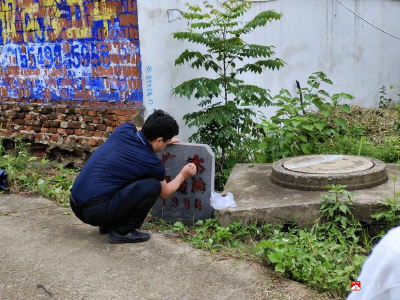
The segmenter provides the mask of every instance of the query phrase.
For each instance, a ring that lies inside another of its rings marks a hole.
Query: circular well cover
[[[326,190],[326,185],[345,185],[348,190],[354,190],[368,188],[382,184],[388,180],[385,164],[377,159],[367,157],[347,155],[325,155],[309,155],[285,158],[273,163],[270,180],[274,183],[289,188],[305,190]]]
[[[304,157],[296,157],[288,160],[283,163],[283,167],[288,170],[295,172],[307,173],[312,174],[340,174],[354,172],[365,171],[372,168],[374,165],[370,159],[362,157],[357,157],[342,155],[312,155]]]

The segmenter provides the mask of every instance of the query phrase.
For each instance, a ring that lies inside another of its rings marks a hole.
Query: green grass
[[[313,152],[320,154],[335,154],[358,155],[374,158],[378,159],[386,163],[400,163],[400,136],[387,137],[377,144],[368,137],[357,137],[357,138],[347,135],[342,136],[338,136],[323,143],[316,144]]]
[[[41,159],[31,155],[28,150],[30,145],[21,141],[16,143],[14,149],[7,151],[0,145],[0,169],[5,169],[8,174],[7,183],[11,193],[24,192],[39,195],[56,201],[61,205],[65,207],[69,207],[69,191],[76,176],[77,172],[73,170],[64,168],[61,164],[57,164],[46,159]]]
[[[189,243],[195,248],[202,249],[227,256],[269,265],[277,272],[282,274],[289,278],[306,284],[318,291],[327,293],[332,297],[343,299],[350,291],[350,282],[356,279],[361,270],[362,264],[380,238],[388,230],[400,224],[400,193],[394,189],[392,198],[382,199],[382,211],[371,216],[381,224],[372,224],[362,224],[355,218],[350,209],[353,205],[352,198],[353,194],[345,190],[343,186],[330,186],[330,191],[321,197],[320,217],[311,229],[302,229],[293,224],[280,225],[260,224],[256,223],[245,225],[240,222],[236,222],[227,226],[219,226],[216,219],[210,219],[198,222],[191,226],[186,226],[180,222],[169,224],[162,220],[155,223],[147,223],[145,229],[166,232]],[[391,178],[394,184],[397,178]]]

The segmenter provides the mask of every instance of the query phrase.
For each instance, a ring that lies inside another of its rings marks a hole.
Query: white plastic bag
[[[222,195],[218,193],[214,192],[213,191],[211,196],[210,203],[211,205],[214,209],[219,210],[225,209],[231,207],[233,207],[231,208],[237,207],[236,203],[234,199],[234,195],[233,194],[229,192],[226,194]]]

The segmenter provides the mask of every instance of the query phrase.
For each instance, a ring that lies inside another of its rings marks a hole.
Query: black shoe
[[[145,233],[140,232],[136,230],[134,230],[130,232],[125,235],[118,234],[116,231],[112,230],[111,231],[109,235],[109,242],[114,244],[125,243],[135,243],[144,242],[150,239],[150,235]]]
[[[99,226],[99,234],[109,234],[110,232],[110,228],[108,227],[103,226]]]

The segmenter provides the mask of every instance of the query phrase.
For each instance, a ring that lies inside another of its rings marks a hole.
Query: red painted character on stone
[[[189,198],[185,198],[184,201],[184,206],[186,210],[189,210],[191,205],[190,204],[190,199]]]
[[[179,199],[176,197],[175,197],[172,199],[173,207],[177,208],[179,203]]]
[[[196,191],[201,191],[203,194],[205,191],[205,182],[201,179],[203,178],[195,179],[193,176],[192,180],[193,180],[192,184],[192,188],[191,190],[193,194]]]
[[[172,155],[169,153],[162,155],[162,163],[165,167],[165,162],[166,164],[167,159],[172,158],[176,158],[176,156],[174,155]]]
[[[182,194],[187,195],[187,184],[188,186],[186,179],[180,186],[178,190],[178,193]]]
[[[199,199],[195,199],[195,209],[200,211],[202,209],[201,200]]]
[[[201,172],[206,169],[200,164],[205,162],[204,161],[204,160],[197,155],[194,155],[194,158],[189,158],[188,161],[190,163],[194,163],[196,165],[197,171],[197,172]]]

